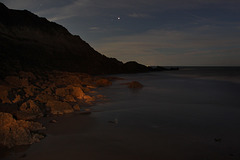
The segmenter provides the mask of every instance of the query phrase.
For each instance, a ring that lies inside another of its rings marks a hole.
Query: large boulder
[[[18,112],[17,113],[17,118],[19,119],[28,120],[32,120],[43,116],[43,114],[39,106],[32,100],[28,100],[28,101],[23,103],[20,107]]]
[[[45,129],[40,123],[36,122],[32,122],[21,120],[15,120],[11,114],[7,113],[0,112],[0,145],[6,146],[6,147],[10,148],[17,145],[26,145],[41,141],[39,140],[45,137],[44,136],[38,133],[37,132],[37,131]]]
[[[55,114],[55,115],[59,114],[63,114],[70,113],[74,112],[74,111],[71,105],[66,102],[63,102],[55,100],[49,100],[46,105],[46,107],[50,109],[51,114]]]
[[[102,87],[111,86],[112,84],[112,82],[107,79],[103,78],[101,79],[99,79],[95,81],[96,86],[98,87]]]
[[[68,86],[70,89],[70,95],[71,95],[78,99],[84,99],[82,98],[86,95],[85,94],[82,89],[81,87]]]

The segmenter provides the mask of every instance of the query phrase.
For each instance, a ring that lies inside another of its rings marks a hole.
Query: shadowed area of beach
[[[239,138],[240,130],[239,126],[240,118],[239,119],[240,110],[238,101],[240,84],[229,81],[203,79],[202,75],[189,77],[179,75],[177,76],[172,72],[166,72],[162,73],[153,73],[130,75],[119,75],[122,77],[128,79],[115,82],[112,87],[106,88],[101,91],[111,100],[109,102],[97,105],[92,107],[93,113],[90,115],[82,115],[74,114],[61,117],[57,117],[57,123],[47,123],[47,137],[39,143],[34,144],[23,152],[13,153],[5,159],[12,159],[22,157],[21,159],[28,160],[33,159],[37,160],[44,159],[86,159],[90,160],[103,159],[125,159],[130,160],[134,159],[143,160],[147,159],[184,160],[195,160],[209,159],[228,160],[240,158],[240,153],[238,149],[240,147]],[[141,89],[134,91],[121,84],[136,79],[145,86]]]

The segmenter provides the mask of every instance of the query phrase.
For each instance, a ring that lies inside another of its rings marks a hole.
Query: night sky
[[[240,0],[111,0],[36,0],[0,0],[8,7],[14,9],[26,9],[42,17],[46,17],[48,20],[56,22],[67,28],[72,34],[79,35],[82,39],[86,41],[94,48],[101,53],[107,56],[116,58],[124,62],[134,60],[146,65],[179,66],[201,66],[205,65],[210,66],[240,66]]]

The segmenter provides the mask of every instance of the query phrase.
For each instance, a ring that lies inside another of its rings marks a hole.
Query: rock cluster
[[[38,142],[44,137],[42,134],[36,133],[40,130],[46,129],[41,124],[37,122],[33,122],[21,120],[15,120],[11,114],[7,113],[0,112],[0,145],[5,146],[10,148],[17,145],[26,145]]]
[[[30,144],[38,141],[36,137],[39,134],[32,134],[32,125],[36,127],[37,123],[30,121],[47,115],[60,115],[76,111],[80,111],[80,107],[92,105],[102,95],[97,95],[92,89],[99,87],[112,85],[108,79],[84,74],[65,72],[54,71],[52,72],[42,72],[38,73],[26,72],[21,72],[6,77],[2,80],[0,80],[0,110],[1,114],[0,121],[0,143],[4,146],[11,147],[17,145]],[[16,109],[10,112],[4,109],[3,105],[8,105],[9,107],[16,106]],[[17,137],[18,133],[22,138]],[[2,113],[4,112],[8,112],[10,113]]]
[[[3,104],[17,104],[19,107],[16,116],[19,119],[29,120],[34,119],[41,117],[45,114],[57,114],[70,113],[77,109],[76,104],[84,104],[91,105],[95,101],[95,97],[90,95],[89,95],[92,88],[107,86],[111,85],[111,81],[105,78],[95,77],[84,74],[73,73],[65,72],[55,72],[48,73],[50,72],[41,73],[44,75],[35,75],[30,72],[20,72],[18,76],[14,75],[5,77],[5,78],[0,85],[0,102]]]

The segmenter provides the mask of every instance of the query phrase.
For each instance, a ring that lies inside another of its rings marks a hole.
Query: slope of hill
[[[41,18],[26,10],[16,10],[8,9],[4,4],[0,3],[0,59],[1,75],[11,72],[17,72],[21,70],[27,71],[44,70],[57,70],[75,72],[82,72],[92,74],[101,74],[124,73],[143,72],[149,69],[145,66],[137,64],[139,63],[134,63],[134,68],[133,65],[126,65],[114,58],[109,58],[96,51],[87,43],[78,36],[73,35],[65,28],[57,23],[51,22],[44,18]]]

